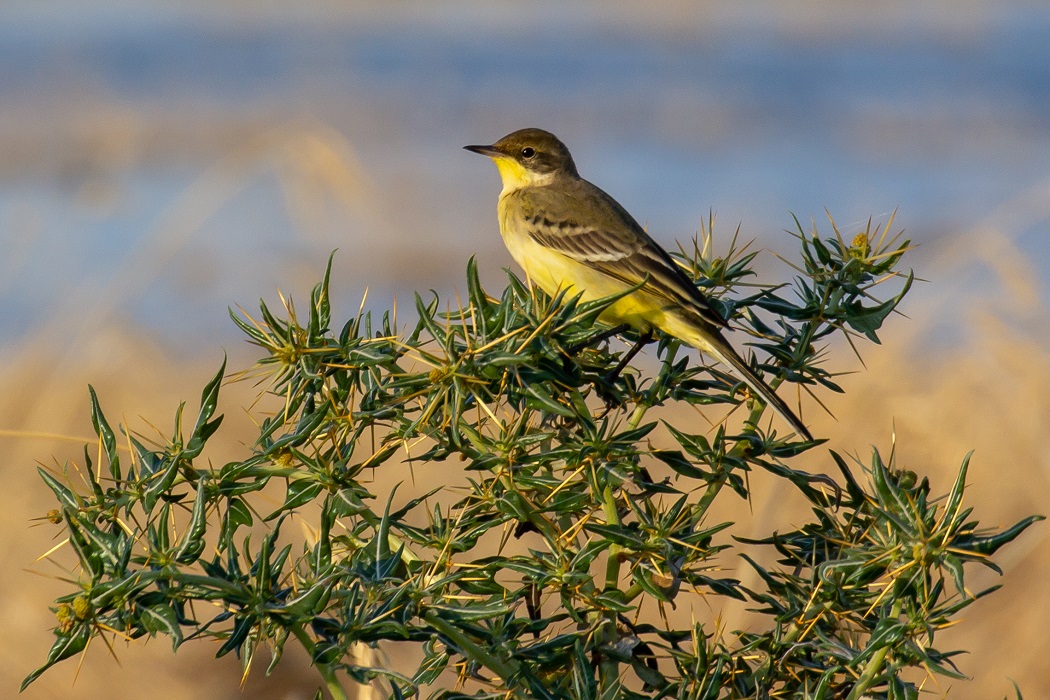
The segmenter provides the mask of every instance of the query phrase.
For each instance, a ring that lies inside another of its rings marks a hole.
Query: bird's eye
[[[521,151],[522,157],[526,159],[530,159],[534,157],[536,153],[535,149],[531,147],[524,147]]]

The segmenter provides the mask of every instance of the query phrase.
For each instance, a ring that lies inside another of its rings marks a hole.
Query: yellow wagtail
[[[581,177],[566,146],[554,134],[538,129],[523,129],[510,134],[491,145],[471,145],[465,149],[493,158],[504,185],[498,201],[499,225],[505,244],[530,281],[552,296],[564,289],[589,301],[619,293],[641,284],[639,289],[615,302],[600,317],[601,322],[636,328],[644,339],[625,359],[629,359],[649,339],[654,328],[676,337],[731,367],[744,383],[806,439],[813,439],[804,425],[726,340],[721,332],[728,324],[711,306],[705,296],[674,261],[611,196]]]

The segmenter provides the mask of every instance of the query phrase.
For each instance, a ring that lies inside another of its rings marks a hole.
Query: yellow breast
[[[580,294],[583,301],[591,301],[619,293],[629,287],[623,282],[540,244],[527,233],[524,226],[518,225],[514,216],[504,206],[501,198],[500,215],[500,228],[503,239],[514,260],[523,268],[529,280],[552,297],[565,289],[571,295]],[[643,288],[617,301],[602,314],[600,321],[614,325],[625,323],[643,331],[652,327],[663,328],[669,323],[667,301],[645,292]]]

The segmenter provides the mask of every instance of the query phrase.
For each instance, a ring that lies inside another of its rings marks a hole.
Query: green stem
[[[850,693],[847,697],[847,700],[858,700],[863,697],[869,687],[874,684],[875,678],[881,670],[884,660],[890,648],[884,647],[876,652],[869,661],[860,677]]]
[[[617,589],[619,579],[621,546],[612,542],[609,547],[606,574],[605,590]],[[615,499],[611,485],[606,485],[603,491],[602,498],[603,512],[607,525],[619,525],[620,521],[617,511]]]
[[[503,679],[512,678],[520,672],[520,665],[512,659],[503,660],[493,655],[477,644],[460,630],[431,611],[426,611],[421,617],[433,628],[453,642],[465,656],[479,663]]]
[[[697,509],[700,514],[705,514],[709,507],[724,485],[728,477],[724,472],[719,474],[709,483],[703,495],[698,502]]]
[[[616,627],[615,615],[613,612],[612,619],[604,620],[601,627],[598,631],[598,645],[601,658],[599,665],[599,698],[613,698],[618,696],[618,690],[620,686],[619,675],[620,677],[619,662],[600,649],[604,646],[609,647],[616,643],[617,632]]]
[[[629,586],[623,593],[623,599],[625,603],[632,601],[645,592],[645,590],[639,584],[635,583]]]
[[[637,428],[648,409],[650,407],[643,403],[639,403],[632,413],[628,421],[628,425],[631,430]]]
[[[601,691],[601,697],[611,697],[612,690],[618,684],[619,674],[619,662],[607,654],[601,652],[601,660],[599,664],[599,680]],[[606,592],[618,590],[621,562],[621,546],[614,543],[608,547],[605,588]],[[598,647],[614,645],[616,641],[616,613],[610,610],[603,613],[603,620],[597,632],[598,640]],[[607,525],[620,525],[620,519],[618,515],[614,493],[611,486],[607,484],[602,492],[602,507]]]
[[[748,417],[745,421],[745,425],[749,426],[753,431],[757,429],[758,421],[764,412],[767,406],[760,401],[754,401],[753,406]],[[771,379],[768,383],[769,388],[774,391],[784,382],[784,376],[778,375]]]
[[[728,474],[723,469],[710,483],[698,503],[699,512],[705,513],[728,479]],[[757,429],[758,421],[767,406],[760,402],[755,402],[745,422],[744,432],[754,434]],[[746,440],[740,440],[735,444],[730,453],[733,456],[743,456],[749,444]],[[777,375],[769,383],[770,388],[774,390],[783,382],[783,377]]]
[[[349,700],[349,697],[340,683],[335,670],[330,664],[314,663],[323,679],[326,687],[334,700]],[[315,650],[315,645],[313,641],[305,631],[301,625],[295,625],[291,627],[293,632],[309,655],[313,658]]]
[[[860,700],[871,686],[875,684],[877,677],[881,674],[886,657],[890,650],[890,646],[884,646],[876,651],[869,660],[856,683],[848,696],[846,700]],[[901,604],[898,600],[893,605],[890,612],[890,618],[897,618],[901,612]]]

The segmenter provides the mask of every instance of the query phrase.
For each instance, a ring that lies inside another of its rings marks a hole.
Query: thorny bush
[[[50,519],[63,530],[76,561],[76,585],[56,602],[55,642],[45,664],[26,679],[23,688],[54,664],[81,652],[91,640],[167,635],[176,649],[187,639],[213,638],[220,657],[234,652],[247,669],[261,649],[269,649],[272,670],[289,640],[305,647],[332,698],[346,698],[350,681],[378,684],[393,698],[425,693],[442,698],[915,698],[925,674],[961,677],[950,652],[935,648],[936,635],[978,597],[963,582],[968,563],[996,568],[989,557],[1039,518],[1032,516],[1001,532],[983,531],[963,503],[966,462],[946,495],[876,452],[864,466],[772,429],[769,417],[721,367],[704,365],[674,338],[660,337],[656,364],[609,376],[625,349],[605,338],[596,318],[615,297],[586,304],[564,295],[551,299],[513,277],[497,299],[482,289],[473,259],[467,267],[468,299],[447,311],[439,299],[416,296],[414,326],[404,332],[390,315],[361,314],[333,330],[327,274],[314,291],[305,323],[288,303],[280,314],[262,304],[259,319],[236,313],[233,320],[265,354],[252,371],[280,403],[260,422],[258,439],[241,460],[211,469],[200,456],[222,422],[215,410],[226,364],[204,389],[199,414],[190,426],[179,409],[170,441],[155,445],[121,426],[119,439],[91,392],[92,416],[102,459],[39,472],[59,501]],[[733,244],[724,258],[712,255],[710,229],[675,257],[718,308],[762,353],[751,361],[774,387],[786,382],[815,396],[840,389],[824,366],[828,349],[878,340],[877,333],[911,286],[912,276],[897,270],[909,243],[870,228],[850,241],[796,223],[801,255],[792,285],[747,284],[755,254]],[[733,522],[714,522],[711,507],[717,498],[747,498],[753,469],[768,470],[809,502],[813,519],[802,527],[756,540],[733,539]],[[715,611],[721,598],[747,601],[761,618],[745,632],[730,633],[683,614],[702,595]],[[401,673],[381,663],[362,663],[361,650],[387,641],[415,643],[423,656],[417,668]],[[406,500],[375,485],[409,481],[410,470],[444,469],[448,484]],[[718,574],[742,556],[759,574],[755,589]],[[259,490],[282,486],[283,503],[272,512],[260,511]],[[286,532],[290,519],[306,520],[313,536],[296,538]]]

